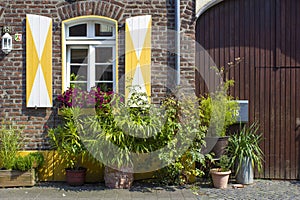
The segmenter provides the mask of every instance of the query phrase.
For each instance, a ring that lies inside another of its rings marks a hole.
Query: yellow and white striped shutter
[[[26,17],[26,107],[52,107],[52,19],[47,17],[37,15],[27,14]]]
[[[146,15],[142,16],[139,16],[126,19],[126,25],[125,32],[126,30],[125,55],[125,85],[126,87],[125,92],[125,96],[127,100],[131,95],[129,89],[130,86],[139,86],[140,90],[142,90],[138,92],[146,92],[147,96],[149,97],[148,101],[150,102],[151,90],[151,30],[152,20],[151,15]]]

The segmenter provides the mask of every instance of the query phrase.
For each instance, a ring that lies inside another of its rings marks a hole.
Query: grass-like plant
[[[241,131],[237,133],[230,136],[229,141],[228,149],[228,153],[231,157],[231,166],[237,164],[236,171],[237,174],[242,165],[242,162],[246,156],[247,157],[251,160],[251,163],[253,167],[257,167],[258,172],[260,172],[262,168],[263,156],[264,156],[262,151],[260,147],[260,143],[262,139],[262,135],[259,131],[259,127],[258,123],[254,122],[248,126],[244,126],[241,130]]]
[[[86,153],[86,149],[80,138],[78,131],[78,126],[80,125],[82,113],[83,113],[82,109],[78,107],[67,107],[60,110],[63,118],[63,124],[55,128],[48,130],[48,135],[50,139],[51,146],[59,152],[60,156],[65,159],[67,164],[68,168],[75,169],[79,169],[82,156]]]
[[[15,165],[18,152],[23,144],[21,142],[22,138],[21,136],[22,130],[15,127],[11,124],[2,123],[0,130],[0,154],[1,168],[11,170],[9,169],[13,169]]]
[[[43,163],[44,159],[43,155],[39,152],[31,153],[25,156],[23,156],[19,155],[18,151],[23,147],[22,128],[20,128],[16,127],[13,123],[8,123],[4,122],[6,123],[2,123],[0,130],[0,155],[1,169],[26,171],[32,169],[33,167],[37,168],[41,166]],[[37,164],[36,166],[32,166],[35,161]]]

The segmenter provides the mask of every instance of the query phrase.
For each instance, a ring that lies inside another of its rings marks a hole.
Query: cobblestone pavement
[[[246,186],[243,188],[234,188],[234,184],[229,184],[227,189],[221,190],[223,189],[217,189],[207,186],[202,185],[195,190],[198,198],[200,200],[212,199],[217,200],[228,200],[232,199],[237,200],[286,200],[284,199],[291,200],[300,200],[300,181],[294,181],[260,180],[255,180],[254,184]]]
[[[114,199],[118,200],[127,199],[143,199],[182,200],[203,200],[212,199],[216,200],[227,199],[244,199],[242,200],[253,199],[261,200],[268,199],[276,200],[287,199],[300,200],[300,181],[280,181],[260,180],[256,180],[253,185],[246,186],[243,188],[234,189],[233,184],[229,184],[228,188],[224,190],[213,188],[207,185],[191,185],[184,187],[162,187],[141,183],[137,183],[129,190],[118,190],[106,189],[103,184],[86,184],[81,187],[72,187],[68,186],[64,183],[42,183],[38,186],[26,188],[0,188],[0,199],[7,199],[11,200],[26,199],[68,199],[72,200],[79,199]]]

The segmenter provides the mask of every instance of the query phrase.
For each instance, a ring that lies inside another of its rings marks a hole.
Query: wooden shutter
[[[151,15],[147,15],[143,16],[139,16],[126,19],[126,34],[125,57],[125,84],[126,88],[125,93],[126,99],[130,97],[130,91],[128,90],[128,86],[140,86],[140,92],[146,92],[150,103],[151,89],[151,23],[152,25]]]
[[[26,107],[52,107],[52,19],[47,17],[37,15],[27,14],[26,17]]]

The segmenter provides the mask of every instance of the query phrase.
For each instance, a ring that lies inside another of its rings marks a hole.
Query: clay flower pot
[[[69,185],[74,186],[80,186],[84,184],[86,175],[86,168],[80,168],[78,169],[66,169],[66,181]]]
[[[229,177],[231,172],[230,170],[228,171],[223,172],[220,168],[214,168],[216,169],[211,169],[210,172],[211,175],[213,180],[213,184],[215,188],[224,189],[226,189],[228,184]]]

